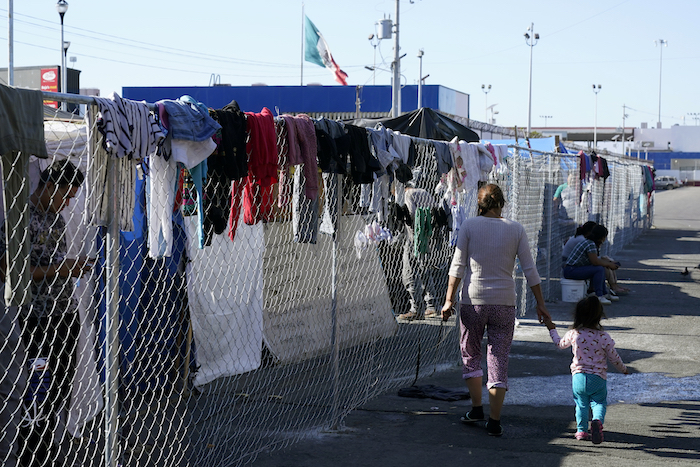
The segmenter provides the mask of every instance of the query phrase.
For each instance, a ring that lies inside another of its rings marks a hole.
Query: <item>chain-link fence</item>
[[[458,329],[454,318],[403,319],[398,316],[441,308],[447,285],[447,271],[453,251],[452,233],[445,223],[418,224],[416,212],[399,223],[395,212],[409,194],[398,181],[390,185],[356,183],[350,175],[310,172],[297,165],[266,193],[251,185],[236,187],[177,166],[158,167],[160,160],[117,160],[101,155],[105,142],[95,117],[79,121],[47,119],[44,130],[50,159],[3,156],[5,255],[3,278],[11,292],[2,317],[2,386],[1,450],[4,466],[19,456],[22,465],[224,466],[252,463],[259,453],[280,449],[322,429],[339,429],[346,414],[380,393],[405,386],[459,362]],[[617,251],[650,226],[651,208],[638,162],[609,156],[610,177],[580,180],[579,156],[500,148],[502,156],[487,178],[502,185],[508,200],[506,215],[525,225],[548,300],[558,300],[562,244],[581,222],[594,218],[610,229],[608,255]],[[413,189],[432,194],[440,182],[434,144],[414,137]],[[81,185],[73,174],[68,187],[39,175],[61,160],[69,160],[87,177]],[[465,218],[476,214],[476,184],[457,189],[449,201]],[[202,227],[201,212],[229,206],[228,224]],[[290,150],[284,119],[275,119],[277,157],[286,159]],[[517,268],[520,313],[528,309],[526,286]],[[430,230],[424,253],[416,255],[418,231]],[[313,200],[302,195],[317,176],[319,195]],[[35,276],[28,289],[21,288],[23,274]],[[23,290],[32,290],[32,301],[22,300]],[[19,245],[29,234],[31,250]]]

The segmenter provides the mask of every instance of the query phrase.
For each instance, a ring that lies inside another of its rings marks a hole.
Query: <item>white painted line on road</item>
[[[629,375],[624,375],[616,373],[608,373],[607,379],[608,385],[608,404],[623,403],[627,404],[656,403],[667,401],[700,400],[700,375],[678,378],[669,377],[659,373],[637,373]],[[574,406],[571,387],[571,375],[564,375],[541,377],[536,376],[530,377],[509,378],[509,389],[506,396],[506,404],[515,405],[528,405],[537,407],[554,406]]]

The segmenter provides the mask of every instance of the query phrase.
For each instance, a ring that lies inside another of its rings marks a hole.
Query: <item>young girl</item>
[[[555,345],[562,349],[572,346],[573,358],[571,366],[573,395],[576,406],[577,431],[574,437],[579,440],[592,440],[594,444],[600,444],[603,440],[603,424],[606,412],[607,400],[606,369],[608,359],[621,373],[630,374],[614,347],[614,342],[607,332],[603,331],[600,322],[605,316],[602,305],[596,295],[582,299],[577,303],[572,328],[561,339],[551,318],[544,320]],[[593,418],[589,435],[588,430],[589,406],[592,410]]]

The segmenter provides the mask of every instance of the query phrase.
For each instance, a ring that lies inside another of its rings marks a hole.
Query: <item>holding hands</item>
[[[556,329],[556,326],[551,319],[551,317],[546,317],[542,322],[545,324],[548,330]]]

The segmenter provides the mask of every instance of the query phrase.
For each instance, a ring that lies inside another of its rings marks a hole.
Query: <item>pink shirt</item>
[[[555,329],[550,330],[550,335],[555,345],[562,349],[572,347],[573,359],[570,367],[572,374],[580,373],[593,374],[607,380],[607,359],[623,374],[626,368],[615,348],[614,341],[607,332],[585,328],[580,329],[571,329],[561,339]]]

